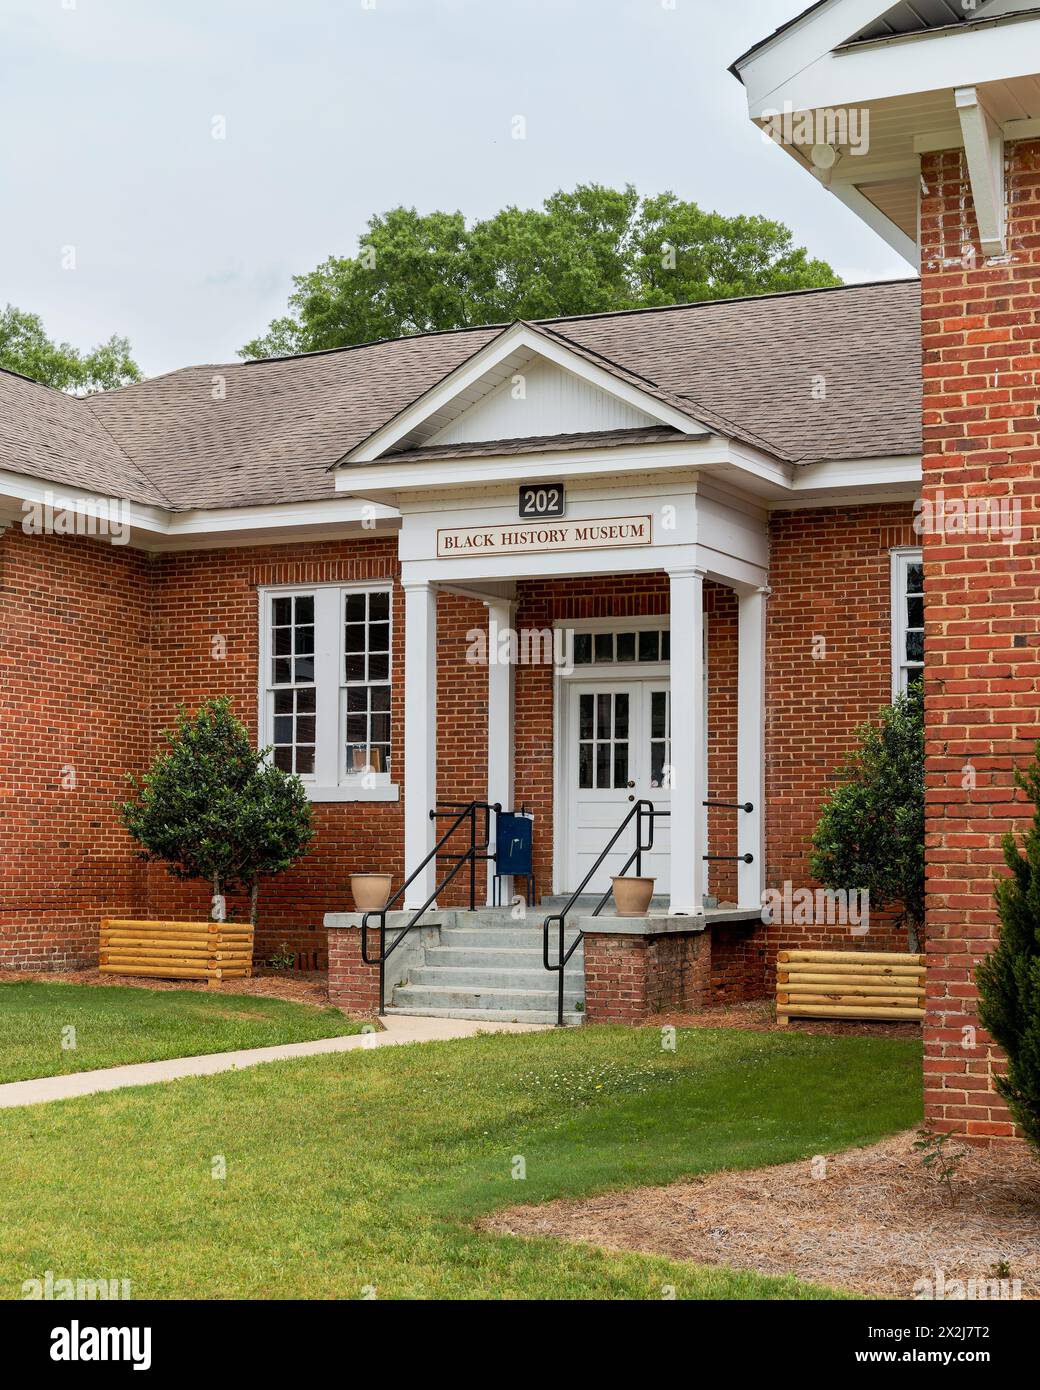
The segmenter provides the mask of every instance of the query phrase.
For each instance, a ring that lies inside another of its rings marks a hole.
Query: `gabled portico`
[[[757,910],[762,892],[762,774],[764,703],[764,613],[768,582],[765,518],[760,508],[723,496],[687,469],[680,479],[650,474],[623,487],[608,473],[610,454],[565,487],[566,517],[557,524],[518,519],[518,487],[430,490],[397,496],[402,515],[400,547],[405,605],[405,842],[407,864],[420,864],[436,840],[429,813],[438,800],[455,800],[451,786],[437,786],[437,743],[451,731],[439,729],[435,694],[438,590],[480,599],[487,610],[488,801],[511,808],[516,755],[515,671],[535,644],[548,641],[556,660],[554,740],[556,853],[554,879],[542,892],[569,893],[579,886],[580,865],[602,850],[636,799],[646,797],[671,813],[657,840],[670,846],[664,879],[673,915],[699,916],[704,906],[707,775],[703,599],[707,580],[736,591],[739,616],[738,802],[753,809],[732,814],[739,822],[739,904]],[[515,630],[517,595],[526,582],[607,580],[619,588],[650,575],[667,575],[667,611],[661,618],[615,623],[556,624],[557,635]],[[582,627],[591,641],[612,642],[616,660],[580,665]],[[601,797],[602,810],[581,824],[565,790],[587,784],[586,800]],[[438,887],[434,864],[412,885],[410,906],[420,907]],[[586,839],[584,860],[561,847],[579,830]],[[468,551],[445,541],[476,535],[482,544]],[[574,717],[599,721],[581,739]],[[662,623],[665,634],[651,653],[645,643]]]

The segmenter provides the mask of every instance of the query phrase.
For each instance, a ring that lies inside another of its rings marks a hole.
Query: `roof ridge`
[[[428,339],[482,331],[501,332],[518,322],[539,328],[563,323],[702,309],[753,302],[769,301],[899,285],[920,284],[920,277],[908,276],[764,293],[599,311],[540,319],[517,318],[509,321],[468,325],[463,327],[408,334],[304,352],[249,359],[226,364],[202,364],[234,366],[246,368],[269,363],[294,361],[355,351],[367,347],[383,346],[418,339]],[[173,371],[192,370],[197,368],[180,368]]]

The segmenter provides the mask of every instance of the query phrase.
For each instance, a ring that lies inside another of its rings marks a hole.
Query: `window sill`
[[[399,786],[394,784],[371,787],[351,786],[345,785],[329,787],[306,785],[308,799],[313,803],[397,802],[399,798]]]

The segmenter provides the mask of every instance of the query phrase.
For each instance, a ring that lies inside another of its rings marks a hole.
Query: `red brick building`
[[[304,862],[263,890],[259,953],[283,943],[323,961],[326,914],[349,911],[351,873],[387,869],[399,883],[433,845],[432,806],[480,799],[534,815],[534,869],[540,899],[571,893],[639,798],[670,810],[644,866],[673,917],[714,918],[714,998],[764,993],[770,950],[783,941],[847,944],[847,927],[761,926],[762,887],[807,881],[806,838],[851,737],[912,673],[913,501],[919,490],[918,289],[910,282],[440,335],[303,358],[188,370],[91,399],[75,400],[3,374],[6,528],[2,537],[5,856],[0,957],[5,965],[72,967],[94,959],[100,916],[208,913],[207,890],[140,863],[114,812],[130,774],[139,775],[178,708],[223,693],[280,765],[305,779],[319,832]],[[818,389],[829,348],[846,352],[878,411],[863,418],[850,380]],[[599,892],[632,847],[627,838],[588,887]],[[436,887],[443,860],[408,891],[414,908]],[[893,384],[876,348],[883,339],[906,373]],[[871,942],[897,948],[904,938],[876,920]],[[461,881],[440,895],[441,906],[463,902]],[[555,489],[561,515],[543,515]]]
[[[1032,757],[1040,730],[1037,651],[1040,592],[1037,552],[1038,381],[1040,326],[1040,6],[1020,0],[884,4],[874,0],[823,0],[739,60],[733,70],[745,84],[751,116],[780,146],[921,272],[923,337],[923,478],[921,514],[925,580],[925,674],[927,749],[927,923],[926,1114],[933,1127],[997,1140],[1013,1133],[1009,1118],[991,1087],[1002,1060],[976,1022],[974,967],[997,939],[993,881],[1003,867],[1000,843],[1006,832],[1023,829],[1031,812],[1015,789],[1013,772]]]
[[[435,845],[434,806],[482,801],[531,813],[538,898],[564,899],[583,883],[613,832],[641,799],[669,812],[645,857],[668,929],[606,931],[586,941],[580,984],[591,1017],[641,1018],[654,1000],[687,1003],[762,995],[783,944],[905,950],[905,934],[876,915],[865,938],[832,921],[761,923],[762,890],[808,884],[807,837],[855,730],[924,669],[929,733],[927,1098],[931,1122],[986,1139],[1012,1132],[990,1084],[999,1060],[975,1025],[973,967],[996,936],[991,892],[1002,832],[1023,822],[1011,775],[1036,740],[1037,255],[1040,166],[1036,5],[822,1],[736,63],[754,118],[775,141],[921,270],[919,280],[439,334],[289,359],[196,368],[81,401],[0,372],[0,540],[3,863],[0,885],[0,964],[69,967],[93,960],[100,916],[207,913],[208,893],[140,863],[114,809],[180,705],[225,693],[278,765],[304,778],[319,834],[302,864],[263,890],[259,954],[281,943],[336,962],[343,1003],[371,1006],[374,972],[358,963],[349,880],[352,873],[386,869],[401,884]],[[449,859],[414,877],[400,906],[415,910],[435,894]],[[403,954],[395,991],[428,991],[423,964]],[[598,894],[629,852],[627,840],[586,885]],[[443,1007],[480,993],[467,962]],[[948,524],[951,502],[985,507],[964,530]],[[442,912],[465,901],[459,881],[439,893]]]

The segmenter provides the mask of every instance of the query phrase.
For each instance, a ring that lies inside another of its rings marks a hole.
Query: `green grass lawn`
[[[0,985],[0,1083],[128,1064],[338,1036],[358,1032],[361,1026],[336,1010],[249,995],[229,995],[182,990],[161,991],[123,987],[22,982]]]
[[[5,1199],[0,1231],[0,1297],[19,1298],[23,1281],[34,1277],[129,1278],[134,1298],[362,1298],[373,1288],[379,1298],[663,1298],[670,1285],[678,1298],[798,1298],[831,1296],[795,1282],[556,1242],[492,1236],[471,1229],[477,1216],[505,1206],[609,1189],[661,1183],[712,1170],[779,1163],[873,1141],[920,1121],[920,1046],[908,1040],[711,1030],[680,1031],[676,1052],[662,1051],[660,1031],[591,1027],[543,1034],[508,1035],[332,1055],[5,1112],[0,1125],[0,1161]]]

